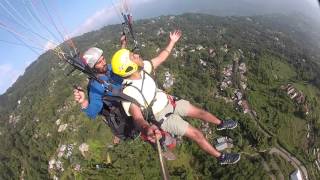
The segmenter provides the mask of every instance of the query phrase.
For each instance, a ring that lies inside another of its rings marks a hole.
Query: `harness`
[[[173,112],[166,113],[159,121],[158,124],[159,122],[162,126],[162,123],[166,120],[167,120],[170,115],[174,114],[174,110],[175,112],[177,98],[169,95],[167,95],[167,96],[169,102],[173,107]]]
[[[148,123],[156,125],[159,129],[161,133],[162,137],[159,141],[160,142],[160,146],[166,151],[168,150],[166,149],[172,149],[176,146],[176,142],[175,138],[173,138],[171,134],[165,131],[160,127],[163,123],[170,115],[174,114],[175,109],[176,105],[176,100],[177,99],[172,96],[167,95],[168,100],[168,104],[165,107],[170,103],[173,107],[173,111],[166,114],[158,121],[156,120],[152,107],[156,100],[157,87],[156,90],[155,88],[154,94],[152,99],[149,104],[143,93],[144,84],[147,74],[150,78],[151,76],[149,73],[144,70],[143,69],[142,79],[142,83],[140,88],[139,88],[135,86],[131,84],[133,83],[126,83],[125,86],[128,87],[128,86],[132,87],[138,91],[142,98],[144,102],[145,106],[144,106],[140,104],[140,108],[141,108],[144,118],[148,121]],[[141,132],[141,136],[142,140],[149,142],[156,149],[155,144],[154,144],[150,142],[149,141],[147,137],[148,136]]]
[[[167,97],[169,102],[173,107],[173,111],[169,113],[167,113],[158,121],[156,120],[152,107],[153,106],[155,101],[156,101],[156,93],[158,92],[157,89],[155,89],[153,97],[150,103],[148,103],[145,97],[142,92],[144,87],[145,77],[147,74],[150,78],[152,76],[147,72],[144,70],[143,69],[142,79],[142,83],[140,89],[137,87],[132,85],[132,83],[128,83],[124,85],[132,87],[135,89],[140,93],[146,107],[140,105],[141,108],[144,108],[143,111],[144,118],[150,123],[154,124],[159,128],[161,129],[161,126],[164,121],[171,115],[174,114],[175,109],[176,105],[176,99],[173,97],[169,95],[167,95]]]
[[[105,76],[107,77],[107,81],[110,85],[107,92],[105,90],[103,97],[102,102],[103,100],[103,106],[99,114],[105,117],[103,120],[105,124],[109,126],[113,134],[119,138],[123,140],[129,139],[133,139],[138,136],[139,132],[132,119],[132,117],[127,116],[121,104],[121,101],[129,101],[134,103],[138,103],[134,99],[122,93],[122,86],[120,82],[116,83],[116,80],[111,77],[111,68],[112,67],[108,66],[108,70]],[[97,79],[89,78],[90,80],[87,87],[88,95],[89,98],[89,95],[92,83]],[[97,78],[101,78],[97,74]]]

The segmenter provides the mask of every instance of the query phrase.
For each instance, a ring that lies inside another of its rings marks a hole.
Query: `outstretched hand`
[[[179,40],[182,34],[181,30],[176,30],[172,32],[170,32],[170,40],[175,43]]]
[[[172,32],[170,32],[169,38],[170,36],[170,40],[168,44],[164,50],[160,52],[160,54],[156,57],[152,59],[151,60],[153,67],[154,70],[158,68],[158,66],[162,64],[165,60],[166,61],[170,54],[176,43],[180,38],[182,34],[180,30],[176,30]]]

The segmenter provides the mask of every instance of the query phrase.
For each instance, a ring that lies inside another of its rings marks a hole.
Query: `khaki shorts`
[[[176,106],[174,111],[174,113],[173,110],[173,106],[169,103],[163,110],[156,114],[155,115],[156,120],[159,121],[163,118],[164,118],[166,114],[171,113],[173,112],[171,115],[164,120],[161,126],[162,129],[168,132],[179,136],[183,136],[185,133],[189,125],[189,123],[181,118],[187,116],[188,109],[190,108],[190,104],[189,101],[184,100],[180,99],[182,100],[176,101]]]

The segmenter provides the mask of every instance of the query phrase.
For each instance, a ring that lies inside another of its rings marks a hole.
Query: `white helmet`
[[[90,48],[84,53],[82,57],[91,69],[92,68],[94,67],[94,66],[102,55],[103,54],[103,50],[100,49],[96,47],[91,47],[93,48]]]

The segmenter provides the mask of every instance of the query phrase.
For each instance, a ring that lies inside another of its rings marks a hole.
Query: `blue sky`
[[[0,24],[4,24],[10,31],[9,33],[6,29],[0,28],[0,51],[1,55],[0,66],[0,94],[4,93],[7,88],[16,80],[19,75],[23,74],[25,68],[40,55],[42,51],[38,49],[30,48],[28,46],[35,46],[42,48],[46,48],[46,39],[35,39],[37,35],[34,35],[32,32],[38,33],[46,38],[56,42],[62,42],[62,38],[52,24],[49,30],[56,34],[54,39],[50,33],[34,18],[33,20],[29,13],[29,12],[33,10],[32,7],[37,7],[36,12],[41,19],[42,23],[46,22],[48,27],[50,26],[50,18],[44,13],[46,8],[47,7],[51,15],[56,17],[54,19],[57,24],[59,23],[64,25],[59,27],[61,31],[65,28],[71,35],[78,35],[82,33],[97,28],[93,25],[92,27],[86,27],[85,23],[97,13],[108,7],[112,7],[111,1],[105,0],[80,1],[78,0],[0,0]],[[21,41],[16,39],[16,37],[24,39],[28,45],[24,45]],[[119,3],[119,1],[114,0],[114,4]],[[31,32],[28,31],[29,29],[33,31]],[[44,1],[45,6],[42,5]]]
[[[259,12],[264,13],[281,12],[282,9],[297,10],[302,9],[302,6],[310,11],[310,6],[319,16],[319,12],[317,0],[280,0],[269,0],[267,3],[262,0],[160,0],[88,0],[84,1],[74,0],[0,0],[0,52],[1,56],[0,65],[0,94],[4,93],[8,87],[14,83],[18,76],[23,74],[25,68],[39,56],[43,50],[27,47],[30,46],[37,46],[37,48],[45,49],[54,43],[61,43],[63,39],[58,31],[63,31],[62,35],[75,36],[97,29],[109,24],[120,23],[120,18],[117,10],[121,9],[121,4],[127,3],[135,19],[170,14],[179,14],[185,12],[203,12],[221,15],[234,15],[245,12],[244,15],[250,15],[247,10],[251,8],[251,15],[256,14]],[[55,28],[46,10],[48,10],[58,28]],[[28,46],[22,43],[19,39],[23,39]],[[49,31],[43,26],[39,22],[46,25]],[[35,33],[39,34],[45,38],[40,38]],[[38,22],[36,18],[41,19]]]

